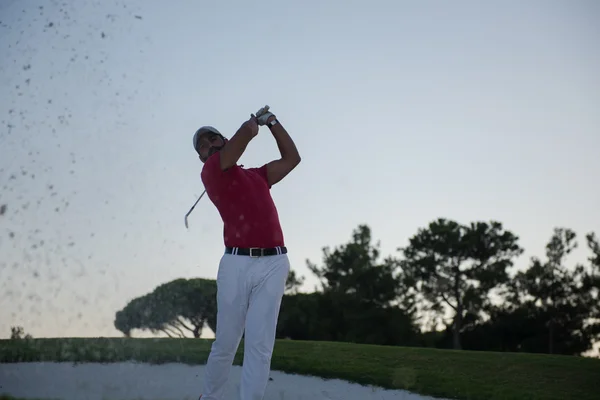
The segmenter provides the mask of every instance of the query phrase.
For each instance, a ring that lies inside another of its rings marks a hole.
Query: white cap
[[[215,128],[211,126],[202,126],[202,127],[198,129],[195,133],[193,137],[193,145],[195,150],[197,151],[197,143],[200,136],[206,133],[214,133],[218,134],[222,136],[222,134]]]

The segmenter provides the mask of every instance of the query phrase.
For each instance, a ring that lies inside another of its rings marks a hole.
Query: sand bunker
[[[36,362],[30,363],[0,364],[0,393],[22,398],[80,400],[197,400],[201,390],[204,366],[192,366],[174,363],[158,365],[130,362],[102,364],[98,363],[73,364],[65,363]],[[272,371],[264,400],[313,400],[317,399],[340,400],[428,400],[434,398],[419,395],[400,390],[387,390],[368,387],[339,380],[325,380],[320,378],[295,375]],[[225,396],[225,400],[237,400],[241,371],[241,367],[233,366]]]

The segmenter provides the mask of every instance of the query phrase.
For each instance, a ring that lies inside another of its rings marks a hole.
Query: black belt
[[[230,247],[226,247],[225,253],[234,255],[238,255],[254,257],[268,256],[286,254],[288,249],[284,246],[279,246],[272,248],[248,248]]]

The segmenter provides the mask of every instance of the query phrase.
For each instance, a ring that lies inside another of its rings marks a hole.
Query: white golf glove
[[[266,107],[261,108],[256,114],[259,126],[263,126],[267,124],[268,119],[273,116],[274,117],[275,115],[269,111],[269,106],[264,106]]]

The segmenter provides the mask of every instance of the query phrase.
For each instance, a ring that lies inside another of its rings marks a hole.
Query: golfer
[[[203,391],[199,398],[203,400],[222,400],[235,354],[244,333],[244,352],[240,392],[240,400],[262,400],[269,376],[279,310],[290,266],[276,207],[270,194],[270,188],[290,173],[300,162],[300,156],[292,139],[273,113],[266,112],[256,117],[253,113],[250,119],[243,123],[231,139],[226,139],[216,128],[209,126],[201,127],[193,136],[193,143],[200,159],[204,163],[201,176],[207,195],[216,207],[224,223],[224,239],[225,251],[220,261],[217,277],[217,320],[216,337],[207,361]],[[259,126],[266,126],[271,130],[282,157],[257,168],[244,168],[236,164],[250,142],[259,133]]]

